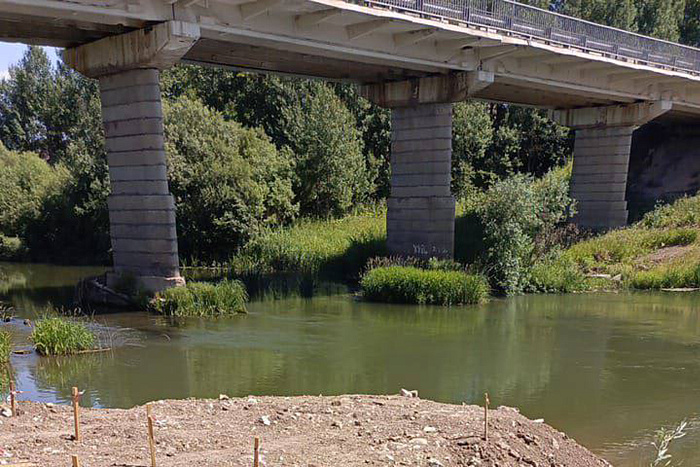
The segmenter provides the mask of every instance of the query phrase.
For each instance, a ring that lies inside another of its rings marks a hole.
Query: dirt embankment
[[[239,399],[163,401],[152,404],[154,416],[158,466],[179,467],[252,466],[254,436],[261,439],[262,466],[427,466],[473,466],[588,467],[609,465],[562,433],[544,424],[529,420],[510,407],[489,411],[489,441],[483,440],[484,422],[483,408],[442,404],[416,398],[393,396],[340,396],[336,397],[251,397]],[[72,441],[73,420],[71,407],[28,403],[22,403],[19,417],[0,418],[0,464],[19,464],[29,462],[42,467],[71,466],[71,455],[79,455],[84,467],[117,467],[150,466],[145,408],[141,407],[125,410],[82,410],[82,441]]]

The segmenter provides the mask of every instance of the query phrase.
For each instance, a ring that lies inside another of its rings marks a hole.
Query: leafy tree
[[[471,194],[478,187],[483,187],[492,181],[498,162],[492,160],[493,151],[490,150],[494,139],[494,130],[488,104],[475,102],[463,102],[454,105],[453,114],[452,174],[452,191],[456,198],[464,198]]]
[[[304,96],[298,95],[293,105],[283,109],[284,118],[289,124],[289,136],[297,167],[296,194],[299,201],[302,213],[316,217],[341,216],[349,213],[354,206],[367,201],[370,191],[370,184],[362,149],[362,141],[353,117],[330,87],[319,84],[314,94]]]
[[[694,46],[700,46],[700,0],[686,0],[686,4],[683,21],[680,28],[680,40],[682,43]]]
[[[165,105],[165,128],[170,186],[176,201],[178,230],[180,237],[180,248],[184,256],[196,257],[200,259],[224,259],[267,226],[273,226],[288,222],[296,216],[298,207],[293,202],[292,182],[293,168],[291,156],[288,151],[278,151],[260,129],[245,129],[235,122],[225,120],[221,114],[204,106],[199,100],[183,97]]]

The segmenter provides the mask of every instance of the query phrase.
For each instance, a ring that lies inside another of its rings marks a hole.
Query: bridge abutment
[[[403,256],[451,258],[454,252],[455,200],[451,193],[452,108],[452,104],[424,104],[412,107],[400,107],[392,110],[391,196],[388,200],[387,225],[387,245],[390,254]]]
[[[114,287],[127,278],[134,278],[139,289],[153,292],[184,284],[184,279],[180,276],[176,226],[175,203],[168,186],[161,94],[159,80],[160,70],[177,62],[199,36],[198,28],[179,22],[160,23],[147,30],[139,30],[119,36],[114,36],[73,49],[67,49],[63,56],[68,64],[87,76],[99,79],[111,190],[108,202],[114,270],[107,275],[108,286]]]

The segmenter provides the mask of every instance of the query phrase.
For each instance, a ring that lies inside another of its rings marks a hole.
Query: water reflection
[[[19,382],[32,399],[67,401],[73,384],[87,389],[87,405],[127,407],[153,399],[258,394],[396,393],[402,387],[419,390],[421,396],[447,402],[477,402],[487,390],[494,404],[516,405],[531,418],[543,418],[620,466],[649,465],[650,442],[656,429],[690,418],[691,434],[677,443],[676,458],[685,458],[685,465],[699,465],[698,398],[700,383],[699,295],[644,294],[545,296],[531,296],[495,301],[483,306],[461,308],[411,307],[363,303],[335,286],[311,299],[298,295],[278,300],[258,299],[250,303],[250,315],[213,321],[191,320],[173,321],[140,313],[120,313],[99,318],[113,328],[128,328],[128,339],[111,353],[66,359],[40,359],[34,356],[12,358]],[[33,314],[32,273],[21,293],[6,293],[24,316]],[[47,284],[43,290],[56,290]]]

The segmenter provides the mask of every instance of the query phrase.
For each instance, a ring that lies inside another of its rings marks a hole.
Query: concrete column
[[[598,229],[613,228],[627,225],[628,214],[626,196],[627,179],[632,140],[632,135],[636,128],[635,126],[610,127],[612,128],[580,129],[576,131],[573,171],[571,185],[571,196],[578,201],[578,212],[574,220],[580,227]]]
[[[86,76],[99,79],[111,188],[109,200],[110,227],[114,269],[107,277],[107,285],[114,288],[122,278],[133,277],[140,288],[152,292],[184,284],[184,280],[180,277],[175,217],[175,205],[168,186],[159,76],[159,70],[177,63],[201,36],[197,25],[175,21],[169,21],[108,38],[63,51],[64,62]]]
[[[99,78],[111,187],[109,202],[110,227],[114,266],[114,271],[109,282],[115,282],[125,275],[135,276],[141,287],[150,290],[159,290],[178,285],[185,281],[180,277],[174,201],[168,187],[159,78],[159,71],[155,69],[135,69]]]
[[[454,251],[455,200],[451,193],[452,104],[425,104],[417,106],[396,108],[392,110],[391,196],[388,200],[387,227],[387,241],[389,254],[405,256],[451,258]]]

